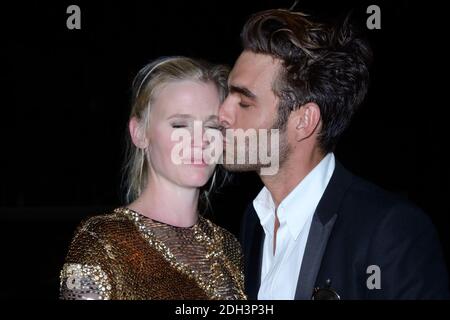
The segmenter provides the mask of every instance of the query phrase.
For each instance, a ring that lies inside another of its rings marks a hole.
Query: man
[[[435,230],[428,217],[418,208],[351,174],[334,158],[333,149],[367,92],[369,77],[368,66],[371,59],[371,50],[346,21],[338,28],[315,22],[305,15],[285,10],[269,10],[254,15],[246,22],[241,35],[244,48],[229,76],[229,94],[220,109],[219,118],[225,129],[278,129],[280,134],[279,145],[279,168],[275,175],[263,175],[261,169],[266,166],[260,161],[251,164],[248,145],[237,145],[237,154],[247,152],[246,161],[240,164],[224,162],[225,167],[233,171],[258,171],[265,186],[251,204],[244,216],[242,228],[242,242],[245,260],[246,291],[250,299],[437,299],[449,297],[447,272]],[[234,142],[226,140],[224,154]]]

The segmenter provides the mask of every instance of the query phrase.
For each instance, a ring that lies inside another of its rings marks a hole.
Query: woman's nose
[[[210,142],[207,136],[205,128],[202,128],[201,131],[195,132],[191,140],[191,146],[195,148],[203,149],[207,148]]]

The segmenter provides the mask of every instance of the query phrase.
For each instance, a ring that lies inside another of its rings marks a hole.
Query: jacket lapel
[[[338,215],[334,215],[324,226],[316,215],[314,215],[311,225],[305,250],[302,264],[297,284],[297,287],[295,296],[295,300],[306,300],[311,299],[315,283],[325,249],[332,229]]]
[[[258,291],[260,286],[261,276],[262,259],[263,253],[264,233],[262,227],[258,222],[253,225],[253,235],[249,249],[251,251],[246,255],[248,256],[246,266],[247,264],[247,269],[245,273],[246,277],[245,278],[246,285],[248,298],[251,300],[257,300]]]
[[[349,172],[336,160],[335,170],[325,191],[317,207],[313,217],[303,258],[296,289],[295,299],[301,300],[306,299],[311,299],[316,281],[320,268],[323,256],[332,230],[338,217],[338,211],[342,200],[344,196],[351,184],[354,176]]]

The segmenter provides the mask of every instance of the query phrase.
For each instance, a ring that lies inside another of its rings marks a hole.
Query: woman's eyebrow
[[[170,116],[166,119],[168,120],[176,118],[181,119],[186,119],[188,120],[195,119],[195,117],[189,114],[175,114]],[[204,120],[207,121],[211,121],[218,120],[218,116],[216,115],[210,115]]]
[[[193,117],[192,115],[188,114],[176,114],[169,116],[167,119],[167,120],[175,118],[190,119],[194,118]]]
[[[217,115],[210,115],[207,119],[206,117],[206,121],[213,120],[218,120],[219,119]]]

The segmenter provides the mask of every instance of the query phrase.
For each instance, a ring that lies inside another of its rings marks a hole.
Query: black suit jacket
[[[316,209],[309,233],[303,260],[298,278],[294,277],[291,281],[297,281],[296,299],[311,299],[314,289],[326,287],[327,280],[331,280],[331,287],[344,299],[450,299],[447,270],[435,229],[430,220],[421,210],[409,203],[348,172],[337,160],[335,171]],[[246,290],[249,299],[256,299],[260,285],[262,253],[264,233],[252,203],[244,215],[241,232],[241,241],[244,253]],[[367,268],[372,265],[378,266],[380,269],[381,289],[368,289],[367,282],[373,271]]]

